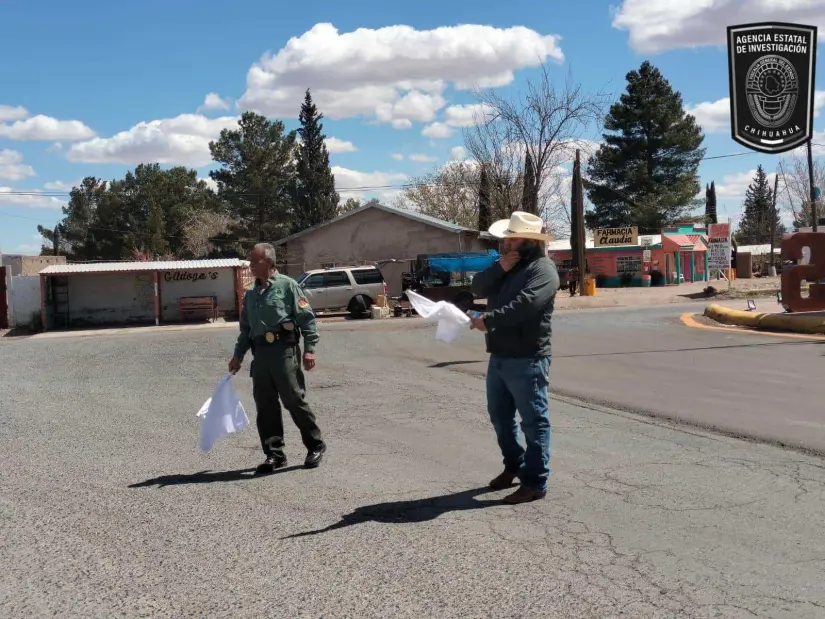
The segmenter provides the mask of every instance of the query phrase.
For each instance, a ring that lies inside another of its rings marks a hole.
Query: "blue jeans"
[[[528,358],[508,358],[491,355],[489,362],[486,382],[488,410],[503,458],[505,471],[518,472],[522,485],[532,489],[542,491],[546,490],[549,476],[551,426],[549,417],[548,396],[550,357]],[[516,409],[521,417],[521,428],[525,438],[526,450],[519,442]]]

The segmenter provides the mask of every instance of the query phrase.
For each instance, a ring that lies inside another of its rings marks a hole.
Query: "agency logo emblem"
[[[765,153],[782,153],[798,147],[810,139],[813,133],[813,123],[817,27],[772,22],[728,27],[728,57],[729,65],[732,138],[744,146]]]

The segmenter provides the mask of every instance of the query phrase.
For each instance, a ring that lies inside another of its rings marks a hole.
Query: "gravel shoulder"
[[[0,343],[0,536],[0,617],[140,617],[447,618],[457,617],[818,618],[825,612],[822,572],[825,567],[825,464],[819,459],[561,399],[553,400],[553,475],[547,500],[511,508],[497,502],[505,493],[487,492],[485,483],[500,471],[500,459],[485,411],[483,381],[432,341],[433,330],[414,320],[323,325],[318,370],[308,375],[309,393],[331,448],[320,470],[307,471],[293,466],[269,478],[249,478],[261,455],[254,427],[219,444],[212,454],[197,453],[197,411],[222,375],[236,331],[225,329],[54,339],[10,339]],[[294,466],[305,454],[295,427],[287,420],[287,453]],[[243,373],[234,382],[255,424],[250,379]]]

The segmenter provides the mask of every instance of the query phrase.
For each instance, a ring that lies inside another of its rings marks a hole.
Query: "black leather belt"
[[[270,331],[261,336],[254,336],[253,341],[256,346],[266,346],[274,344],[276,342],[280,342],[286,344],[297,344],[297,336],[293,333],[288,333],[281,331]]]

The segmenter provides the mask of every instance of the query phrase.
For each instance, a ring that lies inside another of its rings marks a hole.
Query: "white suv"
[[[370,312],[379,295],[387,296],[387,285],[379,269],[374,266],[352,266],[350,267],[336,267],[308,271],[297,278],[298,284],[302,287],[313,310],[322,311],[344,309],[355,316],[363,316]]]

